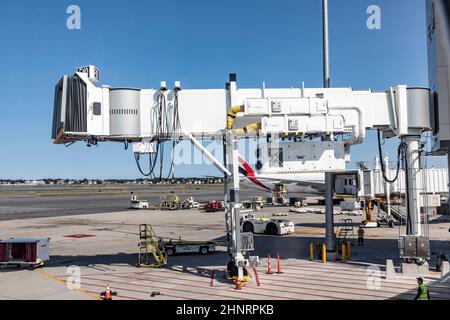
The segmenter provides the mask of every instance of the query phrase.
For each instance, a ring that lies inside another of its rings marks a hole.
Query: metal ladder
[[[352,219],[341,219],[340,221],[340,225],[342,225],[338,228],[337,235],[337,242],[338,250],[340,253],[342,246],[343,242],[354,244],[354,225]]]
[[[167,264],[167,255],[165,251],[164,246],[161,239],[157,237],[152,228],[151,225],[141,224],[139,227],[139,233],[140,241],[138,245],[139,249],[138,267],[161,267]]]

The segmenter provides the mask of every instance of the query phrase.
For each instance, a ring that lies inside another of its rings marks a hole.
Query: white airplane
[[[325,191],[325,173],[311,173],[289,174],[257,174],[249,164],[245,160],[242,156],[239,156],[239,160],[240,164],[239,171],[241,175],[241,184],[249,188],[272,193],[276,190],[276,186],[282,184],[285,186],[287,193],[291,194],[312,195],[323,195]]]

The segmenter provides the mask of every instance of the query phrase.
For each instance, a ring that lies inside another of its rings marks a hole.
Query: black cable
[[[147,173],[143,172],[142,168],[140,164],[140,153],[135,153],[135,160],[138,168],[141,174],[147,177],[151,176],[152,178],[156,177],[154,173],[158,157],[162,158],[160,152],[161,148],[160,148],[162,141],[160,138],[164,133],[162,129],[165,123],[165,107],[164,109],[165,103],[165,97],[162,91],[161,91],[157,99],[157,105],[155,109],[153,116],[156,121],[155,126],[155,135],[158,137],[156,141],[152,141],[149,143],[155,143],[155,154],[152,160],[152,156],[153,155],[149,154],[149,172]],[[161,172],[162,168],[162,164],[160,162],[160,180],[162,180]]]
[[[144,173],[141,167],[140,162],[140,155],[139,153],[135,153],[135,160],[138,168],[141,174],[146,177],[150,177],[154,178],[154,171],[156,164],[157,151],[156,154],[155,159],[152,160],[152,156],[153,155],[149,154],[149,173]],[[158,149],[159,146],[157,144],[156,148]]]
[[[170,117],[167,106],[167,101],[163,91],[161,90],[157,98],[157,104],[151,120],[154,123],[156,140],[150,142],[155,144],[155,151],[154,156],[149,155],[149,173],[144,173],[140,164],[140,155],[135,153],[135,158],[137,166],[142,175],[155,177],[155,168],[159,157],[159,180],[162,181],[163,177],[165,143],[170,139],[172,139],[172,157],[170,165],[170,169],[166,181],[174,172],[174,166],[175,148],[179,141],[174,141],[181,139],[182,132],[181,127],[179,113],[179,104],[178,93],[179,89],[175,89],[174,104],[172,118],[171,120]]]
[[[162,181],[163,166],[164,154],[164,148],[165,144],[163,140],[160,145],[161,151],[159,154],[160,160],[160,166],[159,181]]]
[[[162,181],[162,177],[164,156],[164,144],[167,139],[168,129],[168,124],[166,103],[166,99],[163,91],[161,90],[157,100],[158,104],[157,111],[156,134],[157,138],[156,143],[156,148],[155,163],[159,159],[159,181]]]
[[[177,124],[179,123],[178,108],[178,92],[176,89],[174,99],[173,113],[172,122],[172,127],[171,129],[172,139],[177,135],[176,129],[177,131]],[[169,171],[167,177],[167,179],[171,178],[174,172],[174,162],[175,150],[176,142],[177,141],[173,140],[172,145],[172,157]]]
[[[168,172],[167,179],[170,179],[174,172],[175,150],[176,147],[179,142],[178,139],[180,139],[182,134],[181,125],[179,117],[179,97],[178,95],[179,89],[175,89],[174,94],[173,116],[172,119],[172,127],[170,131],[170,135],[173,141],[172,144],[172,156],[169,173]],[[176,138],[177,140],[174,139]]]
[[[140,163],[139,159],[140,161],[140,154],[138,153],[133,154],[135,155],[135,161],[138,168],[138,169],[143,176],[148,177],[152,174],[152,172],[146,173],[144,173],[141,167]]]
[[[387,178],[386,173],[386,169],[384,164],[383,155],[381,144],[381,133],[379,129],[378,131],[378,148],[381,167],[383,175],[383,177],[387,182],[392,183],[396,182],[399,176],[400,167],[400,163],[402,156],[402,150],[404,153],[405,149],[405,145],[403,142],[399,144],[397,155],[397,166],[395,178],[392,180]]]

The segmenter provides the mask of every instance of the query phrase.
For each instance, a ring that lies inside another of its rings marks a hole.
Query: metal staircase
[[[338,229],[336,234],[337,238],[337,244],[339,253],[340,252],[342,247],[343,242],[348,243],[354,244],[355,237],[353,220],[351,219],[341,219],[340,221],[340,225]]]
[[[139,233],[140,241],[138,245],[139,249],[138,267],[161,267],[167,264],[167,255],[165,251],[163,241],[157,237],[152,228],[151,225],[141,224],[139,228]]]

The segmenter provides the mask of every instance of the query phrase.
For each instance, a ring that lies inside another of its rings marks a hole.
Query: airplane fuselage
[[[316,195],[323,194],[323,190],[325,189],[325,173],[303,173],[301,174],[279,174],[275,175],[267,174],[256,175],[253,177],[249,177],[241,176],[241,184],[246,187],[269,193],[272,193],[275,189],[277,185],[283,184],[288,194]]]

